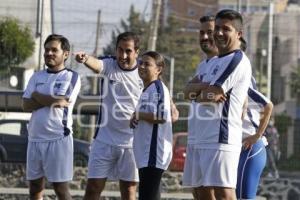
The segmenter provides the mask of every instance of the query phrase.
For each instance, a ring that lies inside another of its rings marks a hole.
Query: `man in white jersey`
[[[240,50],[240,37],[242,37],[242,17],[238,12],[231,10],[222,10],[216,15],[214,35],[215,42],[220,54],[208,72],[202,77],[202,81],[209,83],[209,87],[202,89],[196,100],[199,104],[198,112],[198,131],[196,137],[196,145],[198,158],[196,163],[198,168],[193,175],[199,187],[199,194],[201,199],[236,199],[235,195],[235,191],[237,176],[237,170],[242,142],[242,116],[243,106],[247,96],[247,92],[251,79],[251,66],[249,61],[245,54]]]
[[[80,89],[80,78],[77,73],[69,69],[65,68],[64,62],[69,57],[70,45],[67,39],[61,35],[52,35],[48,36],[44,44],[45,51],[44,54],[45,63],[47,69],[36,72],[30,79],[26,89],[23,95],[23,105],[24,111],[32,113],[28,128],[29,134],[28,138],[27,163],[26,174],[29,181],[29,187],[30,199],[35,200],[41,200],[43,197],[43,193],[45,178],[52,182],[54,190],[59,200],[68,200],[72,198],[69,192],[68,181],[72,180],[73,174],[73,149],[72,126],[72,113],[73,107]]]
[[[103,77],[101,80],[101,103],[99,111],[98,126],[91,150],[88,167],[88,181],[84,200],[98,200],[104,188],[107,179],[115,180],[119,180],[121,195],[121,199],[132,200],[136,200],[136,187],[138,180],[138,173],[134,158],[132,146],[133,138],[133,132],[129,125],[131,116],[135,109],[143,88],[143,83],[138,74],[137,65],[137,59],[139,51],[139,39],[137,35],[131,32],[126,32],[118,35],[116,46],[116,58],[111,58],[97,59],[82,52],[75,53],[75,59]]]
[[[197,180],[193,180],[193,170],[198,170],[198,168],[193,166],[193,163],[198,159],[194,152],[197,151],[195,147],[196,139],[197,132],[199,128],[198,125],[198,107],[199,103],[195,102],[193,99],[200,93],[201,89],[208,87],[208,83],[203,83],[201,78],[205,76],[214,62],[213,60],[217,57],[218,51],[214,41],[213,34],[215,24],[215,20],[214,16],[207,15],[200,18],[199,37],[199,43],[202,50],[206,55],[206,59],[201,62],[198,66],[196,70],[196,74],[194,78],[187,84],[184,90],[186,99],[192,100],[190,105],[188,125],[188,133],[187,152],[187,156],[185,160],[185,163],[183,179],[183,185],[189,187],[193,187],[193,195],[195,199],[199,199],[197,192],[199,185],[197,184]]]

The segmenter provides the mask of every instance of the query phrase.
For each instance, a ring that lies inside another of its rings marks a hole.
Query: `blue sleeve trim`
[[[232,73],[236,68],[241,61],[243,57],[243,53],[240,51],[236,51],[231,61],[223,73],[217,80],[214,85],[217,86],[222,86],[223,84],[226,80]]]

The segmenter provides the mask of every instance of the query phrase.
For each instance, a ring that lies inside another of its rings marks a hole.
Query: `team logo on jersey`
[[[200,80],[203,80],[204,76],[206,76],[207,73],[202,73],[204,74],[200,74],[199,77]]]
[[[220,66],[218,65],[213,69],[212,74],[212,75],[216,75],[218,71]]]
[[[55,83],[54,88],[60,89],[60,88],[62,85],[62,83]]]

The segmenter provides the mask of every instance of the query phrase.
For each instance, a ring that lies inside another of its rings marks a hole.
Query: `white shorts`
[[[108,180],[119,180],[137,182],[139,181],[138,174],[138,170],[136,165],[132,148],[126,148],[115,146],[110,145],[99,141],[95,139],[92,144],[89,158],[88,169],[88,178],[108,178]]]
[[[240,153],[238,152],[232,152],[213,149],[198,149],[193,145],[187,145],[187,156],[185,162],[183,177],[183,186],[190,187],[211,186],[222,187],[235,188],[237,181],[237,172]]]
[[[72,135],[70,135],[58,140],[53,141],[37,142],[28,142],[27,157],[27,165],[26,170],[27,180],[34,180],[38,179],[42,177],[46,177],[49,182],[64,182],[71,181],[73,176],[73,139]]]

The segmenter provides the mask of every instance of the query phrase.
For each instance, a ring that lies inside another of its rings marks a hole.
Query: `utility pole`
[[[267,96],[270,100],[271,98],[271,92],[272,74],[272,58],[273,34],[273,26],[274,8],[274,4],[273,0],[269,0],[269,22],[268,39],[268,50],[267,75]]]
[[[175,61],[174,57],[171,57],[170,60],[170,81],[169,85],[170,89],[170,95],[172,99],[173,96],[174,80],[174,67]]]
[[[95,48],[93,53],[96,58],[98,55],[99,40],[100,34],[100,29],[101,25],[100,27],[101,14],[101,10],[98,10],[97,19],[96,31],[96,35]]]
[[[101,17],[101,10],[98,10],[97,18],[96,31],[95,44],[95,48],[93,54],[96,58],[97,57],[99,52],[98,53],[99,45],[100,31],[101,25],[100,27]],[[90,141],[91,142],[95,133],[96,127],[96,117],[95,115],[91,115],[90,118],[90,122],[91,126],[90,127],[90,131],[88,137],[88,141]],[[97,85],[98,80],[97,76],[92,76],[91,79],[91,92],[93,96],[96,96],[97,94],[97,89],[98,89]]]
[[[242,4],[241,0],[237,0],[237,10],[240,14],[242,10],[241,11],[242,5],[240,4]]]
[[[150,33],[148,43],[148,49],[154,51],[156,50],[157,31],[158,29],[159,19],[161,7],[162,0],[151,0],[153,1],[152,10],[152,18],[150,28]]]
[[[38,69],[40,70],[44,69],[44,65],[42,68],[42,52],[43,36],[43,32],[44,14],[44,0],[38,0],[38,4],[37,21],[37,30],[36,34],[39,38],[39,47],[38,64]]]

